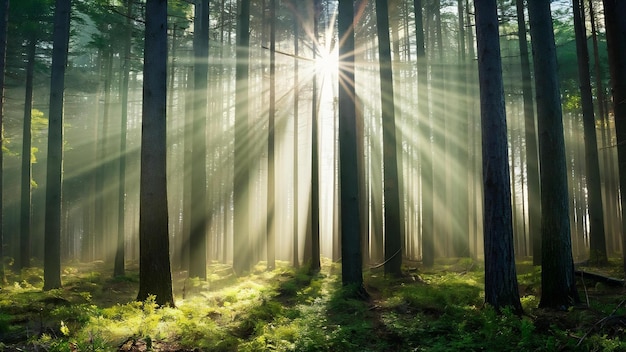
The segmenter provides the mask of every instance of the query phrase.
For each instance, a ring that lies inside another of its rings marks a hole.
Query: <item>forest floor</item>
[[[100,262],[64,266],[62,289],[42,292],[42,270],[36,267],[9,276],[9,284],[0,289],[0,351],[560,351],[626,351],[626,314],[624,286],[616,287],[588,278],[578,280],[582,304],[566,311],[539,310],[540,270],[527,262],[517,265],[524,315],[519,317],[506,310],[500,315],[484,304],[483,264],[467,259],[440,260],[433,269],[423,269],[418,263],[405,268],[405,277],[398,279],[385,278],[381,269],[367,270],[364,275],[366,289],[370,296],[367,300],[352,299],[349,290],[341,286],[339,264],[325,260],[320,274],[309,275],[307,269],[294,270],[285,263],[278,263],[278,268],[268,272],[262,262],[248,276],[236,277],[228,265],[211,264],[207,281],[185,279],[185,273],[174,273],[176,307],[158,308],[153,299],[143,302],[134,302],[138,287],[137,269],[131,265],[125,277],[111,278],[112,271]],[[616,278],[624,277],[618,260],[603,268],[585,267],[581,269]]]

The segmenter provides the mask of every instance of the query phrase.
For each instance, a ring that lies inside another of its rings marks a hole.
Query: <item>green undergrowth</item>
[[[42,292],[42,270],[35,267],[9,276],[10,283],[0,290],[0,351],[36,350],[43,351],[389,351],[545,351],[568,350],[593,351],[626,351],[624,328],[626,311],[623,288],[600,287],[592,282],[581,283],[580,292],[589,307],[577,307],[566,312],[549,311],[537,308],[540,295],[540,270],[523,261],[517,269],[525,314],[520,317],[506,309],[500,314],[483,303],[484,270],[481,264],[468,259],[438,261],[434,268],[406,267],[402,278],[386,278],[379,268],[366,271],[364,277],[368,298],[355,299],[358,288],[341,286],[340,265],[325,260],[320,273],[310,274],[308,268],[294,269],[282,262],[269,272],[262,262],[244,277],[236,277],[228,266],[216,264],[210,266],[207,280],[187,279],[183,273],[174,273],[176,307],[158,307],[153,296],[144,302],[134,302],[138,283],[137,271],[132,269],[123,277],[113,278],[102,263],[80,264],[66,267],[63,273],[64,289]]]

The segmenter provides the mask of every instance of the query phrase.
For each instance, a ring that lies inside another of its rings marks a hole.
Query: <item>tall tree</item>
[[[4,264],[4,259],[3,220],[3,208],[4,202],[2,201],[3,197],[2,187],[3,183],[3,156],[4,152],[3,148],[4,144],[4,132],[3,128],[4,112],[4,94],[5,76],[6,54],[8,20],[9,4],[9,0],[1,0],[0,5],[0,10],[2,11],[2,15],[0,15],[0,283],[5,284],[6,280]]]
[[[380,84],[383,142],[384,202],[385,244],[385,274],[401,276],[402,251],[400,200],[398,186],[398,169],[396,141],[395,110],[389,28],[389,13],[387,0],[376,0],[376,10],[380,73]]]
[[[423,9],[422,0],[414,0],[414,5],[416,32],[418,86],[417,87],[420,137],[420,163],[421,161],[420,173],[422,185],[422,262],[427,267],[433,266],[434,262],[434,241],[433,180],[431,128],[429,102],[428,95],[428,65],[425,44],[423,17]]]
[[[293,0],[291,4],[294,12],[293,22],[294,40],[294,56],[293,61],[294,65],[293,70],[294,78],[293,113],[294,119],[293,124],[294,128],[293,141],[293,214],[293,236],[292,259],[292,263],[295,268],[299,268],[299,203],[298,180],[298,143],[299,121],[298,117],[299,111],[299,94],[300,90],[299,75],[299,44],[300,38],[299,34],[300,26],[300,18],[298,10],[298,2]]]
[[[314,67],[312,82],[312,108],[311,125],[312,133],[311,178],[311,261],[310,270],[317,273],[320,269],[320,236],[319,227],[320,223],[319,214],[319,161],[318,118],[318,95],[317,72]],[[321,11],[321,0],[314,0],[312,9],[310,12],[312,17],[313,49],[313,59],[315,60],[318,48],[318,36],[319,18]]]
[[[132,31],[132,12],[133,0],[126,0],[126,30],[123,45],[121,99],[121,110],[120,143],[119,174],[118,201],[118,220],[117,239],[114,266],[114,276],[120,276],[124,275],[125,269],[125,213],[126,189],[126,168],[128,107],[129,85],[131,57]]]
[[[518,313],[522,312],[517,283],[513,239],[512,211],[508,157],[506,117],[499,36],[497,8],[496,0],[475,1],[476,30],[480,91],[482,137],[483,163],[484,213],[485,290],[485,301],[497,309],[507,306],[511,307]]]
[[[141,151],[140,198],[139,234],[140,246],[139,290],[137,300],[144,301],[151,295],[156,295],[156,304],[174,306],[169,251],[167,190],[166,173],[166,155],[167,55],[167,0],[146,0],[144,56],[144,70]]]
[[[275,265],[275,170],[275,125],[276,103],[276,20],[276,0],[270,0],[270,66],[269,109],[268,132],[268,149],[267,204],[267,266],[269,270],[274,269]]]
[[[528,223],[528,230],[532,243],[533,265],[541,265],[541,225],[540,190],[535,116],[532,93],[532,87],[529,54],[528,48],[526,24],[524,13],[524,0],[516,0],[517,19],[521,69],[522,79],[522,87],[524,114],[524,123],[525,135],[528,199],[529,208]]]
[[[237,274],[241,274],[251,268],[251,254],[249,228],[249,180],[250,176],[249,163],[249,100],[248,81],[249,71],[250,11],[250,0],[241,0],[238,12],[237,44],[236,87],[235,128],[234,175],[234,209],[233,268]]]
[[[62,177],[63,135],[63,114],[65,75],[69,43],[71,0],[56,0],[54,20],[52,58],[49,105],[49,120],[47,170],[44,251],[44,290],[56,289],[61,287],[61,201]]]
[[[24,109],[22,148],[21,192],[20,231],[20,254],[19,269],[30,267],[31,248],[31,203],[32,153],[31,149],[32,143],[32,118],[33,96],[33,82],[37,42],[34,33],[30,33],[30,38],[27,45],[26,73]]]
[[[352,0],[339,0],[338,11],[339,60],[339,92],[338,96],[339,112],[339,149],[340,171],[341,244],[342,266],[342,284],[354,286],[358,295],[367,295],[363,285],[360,237],[359,202],[356,142],[355,70],[354,35],[354,8]]]
[[[207,97],[209,26],[209,11],[208,0],[195,0],[195,7],[193,47],[194,53],[194,98],[192,154],[191,172],[192,176],[191,193],[192,199],[191,218],[189,276],[206,280],[206,217],[206,125],[208,104]]]
[[[613,107],[617,140],[618,166],[620,190],[622,195],[626,193],[626,2],[618,0],[603,0],[606,28],[606,32],[609,55],[609,64],[611,76],[611,83],[613,98]],[[626,248],[626,197],[620,197],[622,222],[622,248]],[[623,258],[623,265],[625,271],[626,269],[626,254]]]
[[[538,128],[541,195],[542,279],[542,294],[540,306],[554,308],[568,307],[578,302],[579,298],[575,283],[570,231],[567,172],[563,128],[563,122],[557,66],[555,41],[549,0],[528,1],[531,39],[534,65]]]
[[[584,5],[580,0],[573,0],[573,12],[578,64],[579,81],[582,107],[584,135],[586,176],[588,195],[589,234],[590,253],[589,258],[592,263],[603,265],[608,261],[607,257],[603,214],[602,191],[595,120],[591,86],[591,80],[589,68],[589,57],[585,24]]]

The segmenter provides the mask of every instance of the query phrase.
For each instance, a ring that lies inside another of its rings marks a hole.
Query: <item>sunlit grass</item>
[[[396,350],[451,351],[461,350],[550,351],[556,349],[572,350],[586,332],[590,331],[579,347],[586,351],[600,345],[606,351],[623,351],[623,333],[611,326],[598,330],[596,322],[611,313],[623,298],[620,289],[589,287],[592,309],[579,309],[568,312],[554,312],[537,309],[539,292],[523,294],[522,303],[527,315],[520,318],[507,310],[500,314],[484,304],[482,263],[467,259],[438,260],[435,266],[427,270],[408,268],[403,278],[386,278],[377,270],[365,271],[365,285],[371,296],[367,301],[352,299],[338,276],[340,266],[324,258],[320,274],[310,275],[306,267],[296,270],[279,260],[275,270],[267,271],[263,261],[254,267],[248,276],[234,277],[220,265],[209,269],[211,279],[206,281],[183,279],[187,291],[177,290],[176,308],[156,306],[153,296],[144,302],[131,301],[137,285],[133,270],[126,279],[111,280],[108,271],[98,264],[73,266],[65,270],[66,288],[41,292],[41,269],[33,268],[18,275],[10,274],[11,284],[2,288],[0,299],[0,336],[4,347],[28,350],[67,351],[108,351],[122,348],[149,349],[164,351],[199,348],[204,351],[326,351],[349,350],[375,351]],[[540,272],[528,262],[520,262],[520,286],[531,286],[538,282]],[[616,312],[616,320],[623,309]]]

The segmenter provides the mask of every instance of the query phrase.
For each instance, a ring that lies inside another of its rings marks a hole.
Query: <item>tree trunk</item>
[[[125,211],[126,189],[126,157],[128,106],[129,83],[130,73],[130,61],[132,38],[132,24],[131,20],[132,12],[133,0],[126,0],[127,11],[126,26],[127,26],[124,40],[123,65],[121,95],[121,111],[120,144],[119,175],[118,202],[118,225],[116,249],[113,276],[123,276],[125,272]]]
[[[299,108],[299,95],[300,89],[299,84],[299,62],[298,58],[299,54],[299,20],[297,8],[297,2],[293,0],[292,4],[294,13],[293,23],[294,37],[294,66],[293,70],[294,78],[293,114],[294,118],[293,123],[294,132],[293,139],[293,210],[293,224],[292,264],[295,268],[299,268],[299,214],[298,169],[298,140],[299,124],[298,120]]]
[[[532,243],[533,265],[541,265],[541,226],[540,189],[536,133],[535,116],[533,103],[530,64],[526,31],[526,25],[524,15],[524,0],[516,0],[519,44],[521,61],[522,87],[524,110],[524,122],[525,134],[528,198],[528,230]]]
[[[398,186],[398,170],[396,140],[395,113],[392,69],[389,30],[388,0],[376,0],[376,10],[380,73],[380,85],[383,140],[384,204],[385,242],[385,275],[401,276],[402,252],[400,201]]]
[[[71,7],[70,0],[57,0],[55,8],[50,91],[49,112],[48,151],[47,162],[46,195],[44,251],[44,290],[56,289],[61,287],[61,260],[60,256],[61,218],[62,161],[63,151],[63,104],[65,69],[67,61],[70,23],[70,13]]]
[[[312,81],[312,120],[311,118],[312,138],[311,183],[311,257],[310,271],[314,273],[320,271],[320,249],[319,214],[320,210],[319,205],[319,154],[318,125],[318,101],[317,72],[314,70]],[[312,12],[313,18],[313,59],[315,60],[317,53],[318,21],[321,10],[321,0],[314,0]]]
[[[499,37],[496,0],[475,1],[476,27],[480,91],[483,160],[484,212],[485,284],[485,301],[496,309],[510,306],[518,314],[522,312],[517,283],[513,242],[512,212],[507,144],[507,135],[506,118]]]
[[[566,307],[578,302],[579,298],[575,283],[572,253],[569,217],[567,172],[560,93],[557,72],[556,52],[549,0],[538,0],[528,2],[534,64],[537,112],[539,143],[539,151],[542,219],[541,224],[542,250],[542,288],[541,307],[559,308]]]
[[[626,2],[617,0],[603,0],[606,25],[607,44],[608,46],[614,109],[615,127],[617,140],[618,162],[618,166],[620,190],[623,196],[626,192]],[[620,197],[622,222],[622,253],[626,252],[626,197]],[[626,272],[626,255],[623,255],[623,267]]]
[[[358,295],[366,294],[363,285],[360,239],[360,230],[356,138],[356,126],[354,66],[354,9],[352,0],[339,0],[338,9],[338,35],[341,39],[339,47],[339,87],[338,102],[339,113],[338,117],[339,125],[340,193],[341,225],[342,282],[344,286],[353,286]]]
[[[422,4],[422,0],[414,0],[415,23],[416,27],[417,61],[418,87],[417,86],[418,102],[420,139],[420,173],[422,185],[422,262],[427,267],[432,267],[434,264],[434,232],[433,175],[431,129],[430,112],[428,94],[428,65],[425,45]]]
[[[27,53],[24,113],[22,147],[21,174],[20,241],[20,254],[19,269],[30,267],[31,247],[31,190],[32,168],[31,159],[32,153],[31,149],[32,143],[32,117],[33,95],[33,81],[35,61],[36,47],[37,41],[31,37],[28,44]]]
[[[276,83],[275,79],[276,69],[276,61],[275,57],[276,43],[276,0],[270,0],[270,84],[269,91],[270,95],[269,100],[268,142],[267,199],[267,260],[267,268],[271,271],[275,266],[275,170],[275,143]]]
[[[607,257],[603,215],[602,190],[598,152],[595,117],[592,96],[586,31],[584,21],[584,4],[579,0],[573,0],[574,22],[577,52],[579,79],[583,117],[585,152],[586,177],[588,193],[588,203],[587,209],[589,213],[590,230],[589,237],[590,250],[589,259],[592,263],[599,265],[605,265],[608,261]]]
[[[0,131],[3,131],[4,109],[4,93],[5,77],[6,55],[7,36],[9,4],[9,0],[2,0],[0,3],[0,9],[2,9],[3,13],[0,17]],[[0,185],[3,184],[3,152],[2,148],[4,141],[3,133],[0,133]],[[4,258],[4,243],[2,226],[3,222],[0,220],[0,258]],[[0,284],[5,284],[6,282],[4,260],[0,260]],[[3,194],[2,187],[0,187],[0,219],[3,217]]]
[[[206,121],[208,117],[207,110],[208,49],[209,41],[209,24],[208,1],[202,0],[196,0],[195,5],[193,50],[194,49],[194,69],[193,126],[191,175],[192,173],[191,194],[192,199],[190,243],[189,276],[206,280],[206,220],[207,216],[206,181]]]
[[[144,78],[141,150],[140,203],[140,215],[139,224],[140,248],[139,290],[137,300],[144,301],[151,295],[156,295],[156,304],[174,306],[169,251],[167,190],[166,173],[166,149],[167,59],[167,0],[148,0],[146,4],[146,24],[144,50]]]
[[[236,87],[235,127],[234,176],[234,216],[233,267],[238,276],[251,269],[252,250],[250,245],[249,222],[249,184],[250,180],[249,149],[249,90],[248,74],[249,64],[249,54],[250,0],[241,0],[238,15],[237,46]]]

